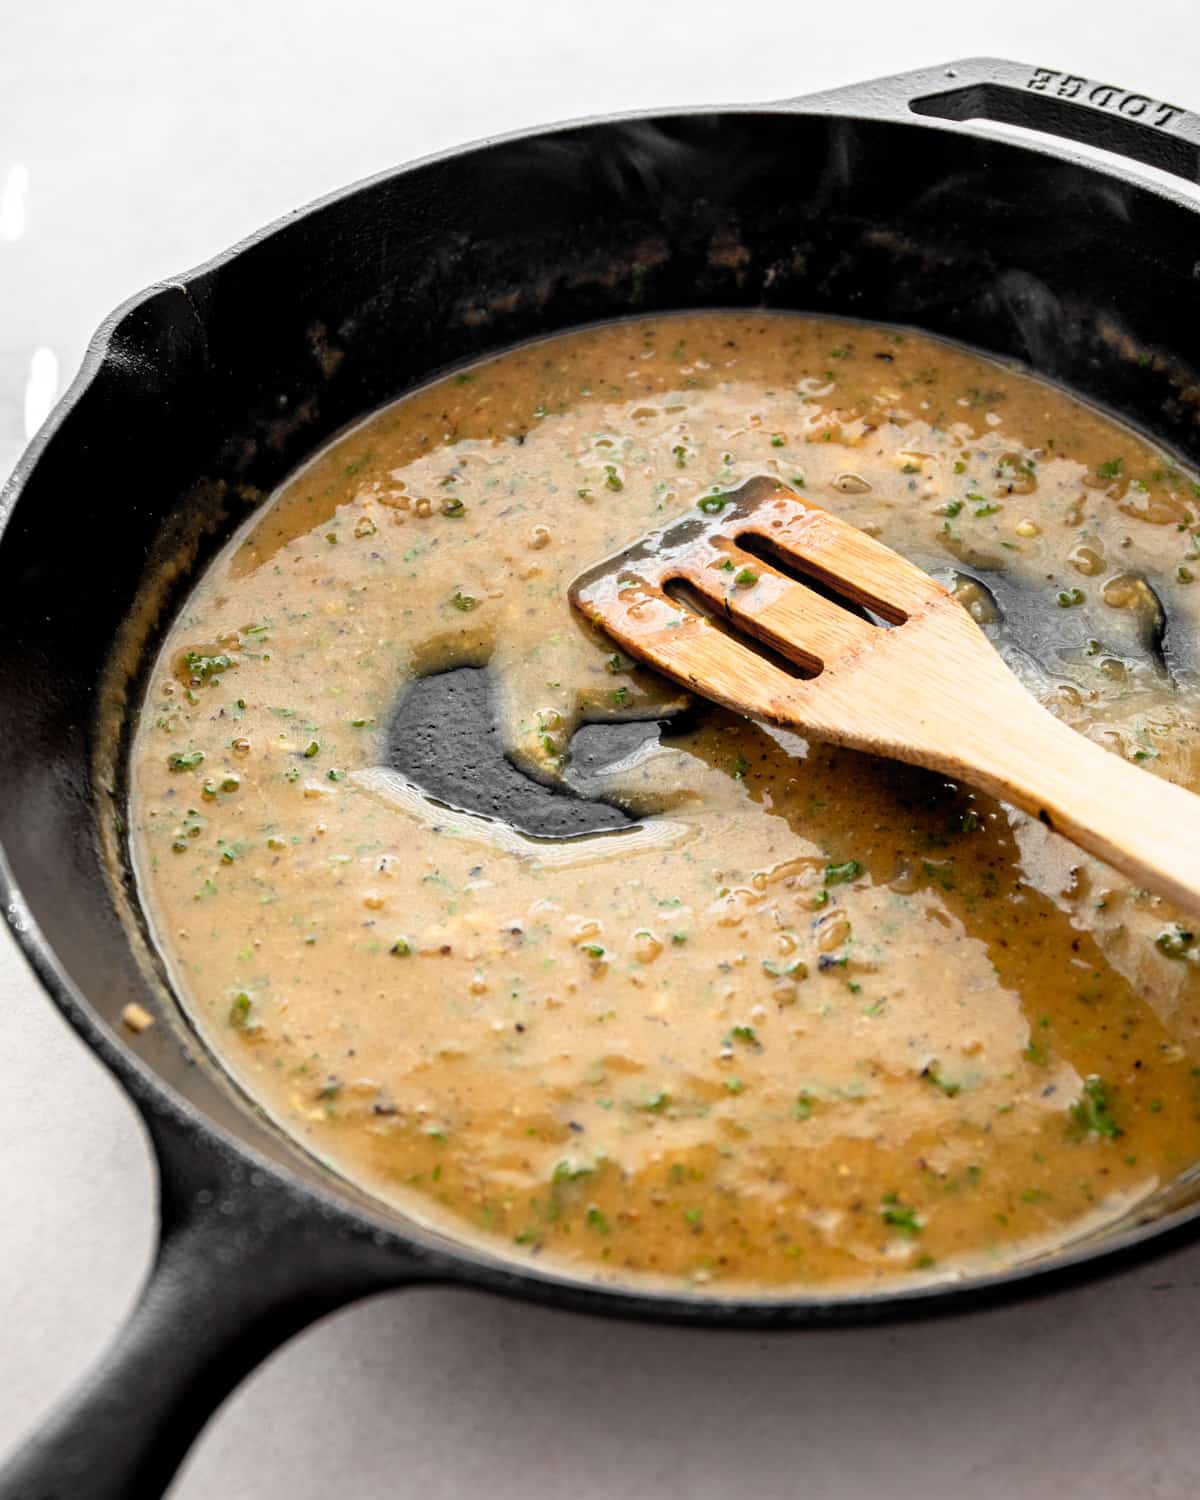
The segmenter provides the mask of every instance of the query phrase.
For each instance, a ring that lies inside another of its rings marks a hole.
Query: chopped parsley
[[[922,1077],[948,1097],[953,1098],[961,1092],[961,1085],[945,1077],[936,1063],[931,1063],[922,1070]]]
[[[1169,959],[1181,960],[1186,957],[1189,946],[1193,943],[1195,935],[1192,931],[1182,928],[1176,924],[1160,932],[1155,940],[1155,947]]]
[[[551,1177],[552,1183],[558,1184],[576,1181],[593,1174],[595,1167],[569,1159],[563,1159],[558,1162],[553,1169]]]
[[[1085,1133],[1095,1133],[1110,1139],[1118,1139],[1124,1133],[1112,1113],[1108,1084],[1096,1074],[1085,1080],[1080,1098],[1070,1109],[1070,1116],[1075,1125]]]
[[[204,761],[204,752],[197,750],[183,752],[178,752],[168,755],[167,760],[168,769],[173,772],[181,772],[195,769]]]
[[[917,1237],[924,1225],[915,1208],[902,1203],[897,1194],[890,1193],[884,1195],[881,1201],[880,1215],[883,1222],[909,1238]]]
[[[220,674],[236,665],[234,659],[226,653],[210,655],[190,651],[185,654],[184,664],[191,676],[205,682],[211,682],[218,678]]]

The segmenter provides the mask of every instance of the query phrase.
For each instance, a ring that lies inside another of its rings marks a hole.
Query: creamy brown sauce
[[[1196,477],[1110,419],[1019,373],[916,334],[782,315],[713,314],[622,323],[528,346],[406,397],[331,445],[239,533],[196,588],[155,666],[134,745],[132,819],[141,890],[186,1009],[221,1060],[254,1098],[319,1157],[411,1214],[585,1276],[670,1278],[703,1288],[849,1285],[968,1271],[1042,1251],[1119,1216],[1200,1158],[1200,956],[1183,918],[1031,821],[942,778],[754,726],[714,708],[602,774],[598,789],[646,816],[630,832],[540,841],[435,802],[383,765],[386,725],[406,682],[440,667],[488,662],[500,689],[500,727],[511,757],[550,784],[570,774],[571,733],[582,720],[648,716],[677,696],[587,631],[570,613],[565,586],[586,565],[756,473],[784,478],[953,584],[1029,687],[1069,724],[1155,774],[1200,787],[1193,646],[1200,614]]]

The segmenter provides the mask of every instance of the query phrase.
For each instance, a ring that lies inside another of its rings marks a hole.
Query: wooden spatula
[[[756,718],[805,731],[815,737],[935,769],[1017,805],[1148,888],[1200,912],[1200,798],[1108,753],[1055,719],[1020,685],[965,609],[927,575],[878,541],[774,481],[762,477],[727,495],[706,497],[698,510],[584,573],[569,588],[573,605],[635,658],[709,699]],[[786,572],[762,559],[775,555]]]

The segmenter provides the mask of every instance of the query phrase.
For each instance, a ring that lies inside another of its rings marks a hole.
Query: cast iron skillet
[[[132,716],[141,671],[188,584],[251,504],[341,426],[446,367],[539,334],[632,312],[708,306],[768,306],[907,323],[1013,358],[1117,410],[1194,462],[1200,460],[1199,389],[1187,337],[1200,323],[1200,215],[1195,198],[1110,159],[1102,168],[1063,141],[1086,142],[1194,183],[1200,180],[1200,118],[1148,97],[1047,69],[978,59],[777,105],[621,117],[524,134],[448,153],[357,186],[281,222],[195,273],[134,298],[100,330],[77,381],[17,468],[0,510],[0,815],[6,918],[48,993],[128,1091],[145,1121],[161,1172],[161,1238],[155,1265],[129,1322],[82,1388],[0,1474],[0,1497],[91,1499],[159,1494],[210,1411],[265,1353],[322,1313],[378,1289],[431,1281],[468,1285],[579,1310],[717,1327],[812,1327],[929,1314],[1046,1290],[1108,1270],[1197,1233],[1200,1204],[1180,1190],[1138,1224],[1042,1262],[973,1281],[845,1298],[702,1299],[586,1285],[532,1265],[517,1268],[388,1213],[302,1155],[239,1100],[176,1018],[139,938],[132,889],[106,876],[101,846],[121,847],[121,756],[107,756],[104,722]],[[136,999],[160,1019],[136,1041],[119,1028],[120,1009]],[[122,625],[146,579],[158,590],[143,633]],[[124,627],[131,673],[102,690],[113,643]],[[1013,139],[965,122],[1015,123],[1059,140]]]

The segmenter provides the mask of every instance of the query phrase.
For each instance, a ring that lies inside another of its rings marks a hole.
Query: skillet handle
[[[369,1233],[354,1234],[334,1212],[326,1223],[313,1200],[211,1139],[201,1141],[172,1119],[146,1118],[160,1170],[160,1239],[153,1268],[127,1321],[94,1370],[0,1470],[0,1500],[148,1500],[162,1494],[210,1414],[256,1364],[300,1329],[339,1306],[378,1289],[430,1278],[430,1270],[415,1261],[408,1268],[391,1243],[377,1244]]]
[[[1017,126],[1113,152],[1194,183],[1200,182],[1200,116],[1173,104],[1121,86],[1056,69],[991,58],[972,58],[788,101],[791,106],[814,113],[845,113],[896,120],[920,116],[955,121],[993,121]],[[1047,212],[1057,212],[1059,205],[1047,203]]]

